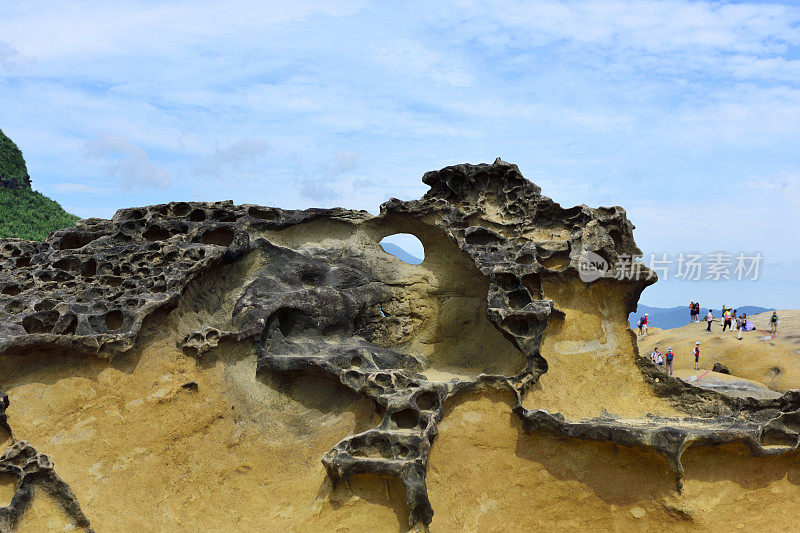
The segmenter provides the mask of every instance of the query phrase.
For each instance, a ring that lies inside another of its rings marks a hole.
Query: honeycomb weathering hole
[[[419,265],[424,261],[425,255],[424,247],[421,242],[416,236],[406,233],[398,233],[386,237],[380,241],[380,245],[385,252],[390,254],[407,263],[414,265]]]
[[[114,310],[106,314],[105,318],[105,322],[107,327],[109,331],[113,331],[118,329],[122,327],[123,321],[123,317],[122,313],[118,310]]]
[[[227,228],[221,227],[207,232],[202,235],[201,240],[203,244],[210,244],[222,246],[230,246],[233,241],[234,237],[233,231]]]

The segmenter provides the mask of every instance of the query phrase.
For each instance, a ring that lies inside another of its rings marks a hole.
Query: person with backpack
[[[723,317],[724,321],[723,328],[723,333],[726,329],[731,328],[732,323],[732,319],[731,310],[730,308],[723,310]]]
[[[694,322],[695,314],[694,301],[690,301],[689,307],[690,315],[690,323]]]
[[[773,311],[773,313],[770,320],[771,328],[771,332],[773,335],[777,335],[777,331],[779,318],[776,311]]]
[[[707,315],[706,314],[707,328],[706,332],[711,332],[711,325],[714,318],[713,313],[711,309],[709,309]]]
[[[695,364],[694,368],[695,370],[699,370],[699,365],[700,349],[699,347],[701,343],[698,340],[695,345],[694,350]]]
[[[674,355],[670,347],[668,350],[666,353],[666,369],[670,377],[673,373],[673,363]]]

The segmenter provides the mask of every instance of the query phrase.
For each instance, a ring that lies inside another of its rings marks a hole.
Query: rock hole
[[[530,295],[535,299],[539,300],[543,298],[542,290],[541,277],[537,274],[531,274],[523,277],[521,281],[523,286],[527,289]]]
[[[494,281],[502,290],[507,291],[511,291],[517,289],[519,286],[519,282],[518,278],[514,275],[509,273],[494,273]]]
[[[795,447],[798,443],[798,435],[789,435],[776,429],[770,428],[765,428],[762,433],[760,443],[763,447]]]
[[[133,220],[142,219],[145,215],[144,210],[136,209],[129,210],[123,211],[122,216],[123,220]]]
[[[501,323],[513,334],[519,336],[528,336],[530,333],[530,324],[527,318],[519,316],[509,316]]]
[[[200,241],[204,244],[208,244],[229,247],[233,241],[234,235],[233,231],[227,228],[217,228],[203,234]]]
[[[104,318],[105,319],[105,323],[109,331],[117,330],[121,328],[123,323],[123,315],[120,310],[115,310],[106,314]]]
[[[425,256],[424,247],[419,239],[415,235],[404,233],[398,233],[386,237],[380,241],[380,245],[385,252],[396,257],[407,264],[418,265],[424,261]]]
[[[438,395],[432,391],[425,391],[416,397],[416,402],[419,409],[428,411],[433,410],[438,407],[439,401]]]
[[[486,228],[478,226],[479,227],[469,227],[465,233],[465,239],[468,244],[482,246],[493,244],[497,244],[501,239],[497,234]]]
[[[48,311],[54,308],[56,302],[46,299],[39,302],[34,305],[34,310],[38,312],[41,311]]]
[[[235,214],[225,210],[217,209],[212,214],[212,220],[223,222],[235,222],[237,218]]]
[[[118,286],[122,284],[123,280],[121,277],[115,276],[109,276],[104,279],[104,283],[107,285],[114,287]]]
[[[169,231],[156,225],[155,225],[148,228],[142,235],[146,240],[153,242],[166,240],[170,235]]]
[[[59,269],[70,271],[78,271],[80,264],[78,259],[74,257],[65,257],[53,263],[53,267]]]
[[[20,293],[21,292],[21,288],[17,285],[11,285],[7,286],[3,288],[2,293],[2,294],[7,295],[14,296]]]
[[[529,265],[533,264],[536,260],[534,256],[530,254],[526,253],[515,258],[515,262],[519,263],[517,264]]]
[[[16,267],[19,268],[25,268],[29,266],[30,266],[30,258],[28,257],[19,257],[16,261]]]
[[[189,212],[191,208],[189,204],[185,202],[180,202],[175,204],[173,208],[173,215],[181,217],[186,216]]]
[[[266,209],[257,207],[250,207],[248,210],[248,214],[253,218],[264,220],[272,221],[277,219],[278,217],[277,213],[273,210]]]
[[[513,309],[522,309],[532,301],[527,289],[521,288],[510,293],[509,293],[507,297],[509,306]]]
[[[299,311],[295,309],[288,309],[284,308],[279,310],[277,313],[278,326],[284,338],[287,338],[291,336],[293,332],[299,331],[303,327],[299,324],[298,315]]]
[[[391,414],[391,419],[396,425],[398,429],[416,429],[419,425],[419,416],[414,410],[406,408]]]
[[[398,442],[393,448],[394,454],[399,458],[404,459],[410,457],[410,451],[408,447]]]
[[[391,385],[392,380],[390,374],[384,373],[376,373],[373,378],[376,383],[383,386],[387,386]]]
[[[194,222],[201,222],[206,220],[206,214],[204,210],[200,209],[194,209],[189,215],[188,220]]]
[[[70,232],[62,236],[59,243],[59,248],[62,250],[81,248],[97,238],[94,235],[87,233]]]
[[[26,332],[30,334],[50,333],[59,317],[59,313],[55,311],[51,310],[37,313],[24,318],[22,321],[22,325]]]
[[[89,278],[95,276],[97,269],[97,264],[94,259],[90,259],[82,266],[82,276]]]

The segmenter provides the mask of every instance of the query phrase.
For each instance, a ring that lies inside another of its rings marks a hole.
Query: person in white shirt
[[[657,362],[657,356],[661,354],[660,353],[658,349],[658,347],[655,347],[653,351],[651,353],[651,359],[654,364],[658,363]]]

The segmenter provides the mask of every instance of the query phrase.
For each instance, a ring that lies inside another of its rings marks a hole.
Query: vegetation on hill
[[[73,225],[80,217],[68,213],[56,202],[46,197],[40,193],[27,188],[19,189],[10,189],[0,188],[0,238],[15,237],[30,240],[40,240],[47,236],[52,231]]]
[[[0,188],[18,189],[30,187],[30,180],[22,153],[15,143],[0,130]]]
[[[80,218],[68,213],[56,202],[31,189],[31,182],[22,153],[14,142],[0,130],[0,238],[14,237],[29,240],[41,240],[54,230],[73,225]]]

